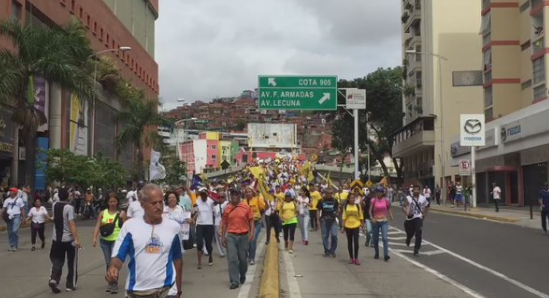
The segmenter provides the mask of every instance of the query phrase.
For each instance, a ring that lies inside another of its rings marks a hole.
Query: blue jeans
[[[21,215],[15,215],[15,216],[12,220],[7,223],[7,227],[9,243],[11,249],[18,249],[18,244],[19,236],[18,234],[21,223]]]
[[[253,240],[249,245],[249,260],[255,262],[256,253],[257,245],[257,240],[261,231],[262,226],[262,222],[263,221],[259,220],[255,222],[255,232]]]
[[[366,225],[367,241],[367,246],[371,246],[373,243],[372,235],[373,233],[372,221],[370,219],[366,219],[365,221]]]
[[[383,243],[384,255],[384,256],[388,256],[389,255],[388,234],[388,223],[389,222],[386,221],[382,222],[374,222],[372,223],[373,227],[373,242],[376,256],[377,255],[379,255],[379,233],[381,229]]]
[[[324,249],[325,254],[334,254],[337,248],[338,240],[337,236],[338,232],[338,225],[336,221],[327,221],[321,217],[321,232]]]
[[[113,246],[114,248],[115,241],[107,241],[103,239],[100,239],[100,246],[102,250],[104,257],[107,270],[110,265],[111,258],[112,254]]]

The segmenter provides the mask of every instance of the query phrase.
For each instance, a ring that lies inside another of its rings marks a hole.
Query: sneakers
[[[67,287],[66,290],[66,292],[71,292],[76,290],[76,288],[72,287]],[[112,289],[111,292],[112,294]]]
[[[230,287],[231,291],[232,289],[236,289],[240,287],[239,286],[238,284],[231,284]]]
[[[413,255],[417,257],[419,256],[419,251],[418,250],[414,250],[414,251]]]
[[[112,284],[109,284],[105,290],[105,292],[111,292],[112,288]]]
[[[411,238],[406,238],[406,246],[410,247],[408,246],[410,246]]]
[[[355,264],[355,259],[350,259],[349,264]]]
[[[57,294],[61,292],[57,285],[57,282],[54,280],[50,280],[48,284],[51,289],[53,293]]]
[[[308,240],[305,240],[304,243],[305,246],[308,246],[309,242]]]
[[[117,294],[118,292],[118,285],[116,284],[112,284],[111,287],[111,294]]]
[[[212,266],[213,264],[213,258],[210,254],[209,259],[209,264],[207,265]]]
[[[37,249],[33,246],[32,245],[31,251],[35,251]]]
[[[44,249],[45,247],[45,242],[42,242],[41,247],[41,249]]]
[[[336,258],[336,254],[335,253],[331,253],[331,257],[334,258]]]
[[[330,254],[328,253],[324,253],[323,256],[324,257],[326,258],[330,256]]]
[[[254,264],[255,266],[255,261],[254,260],[250,260],[249,263],[249,265],[253,266]]]
[[[355,265],[361,265],[361,261],[359,259],[355,259],[354,262]]]
[[[246,276],[244,275],[245,276],[241,276],[240,280],[240,284],[244,284],[246,280]]]
[[[374,257],[374,259],[379,259],[379,255],[377,254],[375,254]]]
[[[290,249],[287,251],[291,254],[293,254],[293,250],[291,249]]]
[[[384,261],[387,262],[389,261],[390,257],[391,256],[384,256]]]

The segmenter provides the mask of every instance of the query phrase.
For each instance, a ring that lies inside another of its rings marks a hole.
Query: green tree
[[[117,117],[118,121],[121,125],[122,129],[116,137],[116,145],[119,152],[125,147],[131,145],[137,152],[137,176],[138,180],[144,180],[144,160],[143,151],[146,145],[148,147],[154,145],[156,127],[161,126],[172,126],[171,121],[159,114],[157,109],[158,103],[154,100],[148,100],[144,98],[143,92],[139,92],[139,95],[129,100],[126,108],[118,113]]]
[[[109,188],[114,188],[125,184],[128,178],[128,174],[121,164],[115,161],[105,158],[100,154],[93,157],[78,155],[66,149],[51,149],[46,152],[46,163],[39,165],[45,167],[46,180],[50,183],[58,182],[64,185],[77,186],[81,189],[85,189],[91,186]]]
[[[5,21],[0,24],[0,36],[9,39],[16,50],[0,49],[0,105],[4,108],[10,108],[14,111],[12,120],[21,126],[21,137],[26,148],[25,177],[25,184],[34,185],[36,165],[36,144],[37,130],[39,126],[46,123],[46,118],[43,112],[36,107],[35,88],[35,78],[40,77],[78,95],[81,100],[92,100],[95,96],[94,84],[90,69],[86,63],[93,52],[86,36],[86,30],[80,23],[74,22],[63,28],[25,25],[12,21]]]
[[[365,110],[359,111],[359,146],[362,152],[365,152],[369,144],[371,157],[372,161],[377,160],[382,167],[385,175],[388,176],[389,172],[383,159],[388,155],[392,158],[399,178],[403,175],[400,166],[392,156],[393,139],[389,136],[395,131],[402,126],[402,119],[404,115],[402,111],[402,69],[399,67],[394,68],[380,68],[373,72],[362,78],[357,78],[351,81],[341,80],[338,84],[338,88],[355,88],[366,89],[367,97],[367,106]],[[354,134],[348,129],[353,127],[353,117],[345,111],[339,111],[335,115],[335,121],[332,128],[333,139],[332,145],[340,150],[347,148],[352,148],[354,143]],[[366,118],[373,134],[369,136],[366,127]],[[345,100],[341,95],[338,99],[339,103],[343,104]]]
[[[181,185],[185,181],[186,177],[186,164],[177,157],[174,153],[169,153],[171,154],[162,155],[161,160],[161,164],[165,167],[166,171],[166,178],[162,181],[171,186]]]
[[[247,126],[247,121],[244,119],[243,119],[240,118],[236,120],[236,130],[241,131],[245,130]]]

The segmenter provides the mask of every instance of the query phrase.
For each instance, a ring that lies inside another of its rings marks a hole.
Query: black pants
[[[214,225],[197,225],[196,228],[196,242],[198,251],[202,251],[205,244],[208,255],[212,255],[213,251],[213,247],[212,244],[214,236],[215,230]]]
[[[415,242],[414,251],[418,252],[421,247],[422,239],[422,234],[423,220],[420,218],[415,218],[411,220],[406,220],[404,224],[406,233],[406,244],[409,244],[412,238],[415,237]]]
[[[440,205],[440,201],[441,195],[440,193],[437,193],[435,194],[437,205]]]
[[[37,234],[42,242],[45,242],[45,235],[44,237],[45,229],[45,223],[41,223],[37,225],[39,225],[39,228],[37,229],[34,228],[35,223],[33,222],[31,226],[31,240],[32,246],[34,246],[36,242],[36,238]]]
[[[81,209],[81,203],[82,199],[74,199],[74,206],[75,212],[76,214],[80,214],[81,212],[80,207]]]
[[[549,211],[542,210],[541,213],[541,220],[542,228],[544,232],[547,232],[547,220],[549,220]]]
[[[313,230],[317,230],[318,229],[317,220],[317,214],[318,210],[309,210],[310,216],[310,221],[311,227]]]
[[[283,225],[283,229],[284,239],[285,242],[290,241],[294,241],[296,226],[297,228],[297,223],[295,223],[291,224]]]
[[[278,215],[276,214],[271,214],[270,216],[266,216],[265,218],[266,224],[266,236],[267,242],[270,241],[271,235],[271,229],[274,228],[276,238],[278,239],[280,235],[280,219]]]
[[[352,259],[358,259],[359,241],[359,228],[351,229],[345,228],[347,238],[349,257]]]
[[[495,209],[496,212],[499,212],[499,199],[494,199]]]
[[[78,261],[78,249],[70,242],[64,242],[52,241],[50,253],[50,259],[52,263],[51,274],[51,280],[55,280],[59,284],[62,273],[62,269],[64,265],[66,256],[67,262],[68,272],[67,276],[66,285],[67,288],[77,288],[78,273],[77,269]]]

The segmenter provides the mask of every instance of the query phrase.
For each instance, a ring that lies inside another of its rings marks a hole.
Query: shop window
[[[75,0],[71,0],[70,11],[73,12],[75,11],[75,5],[76,7],[75,3]]]
[[[84,8],[80,7],[79,12],[79,18],[82,19],[83,19],[83,9]]]
[[[543,55],[542,57],[537,59],[533,61],[533,71],[534,75],[533,79],[534,85],[541,82],[545,81],[545,60]]]

